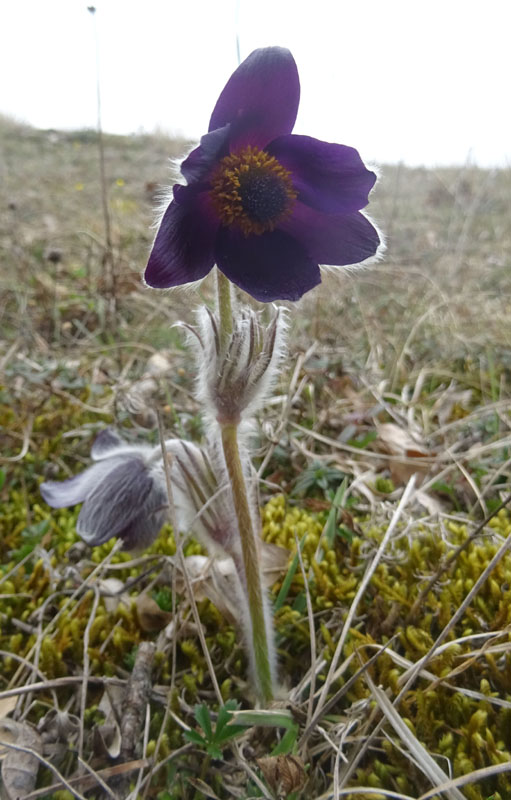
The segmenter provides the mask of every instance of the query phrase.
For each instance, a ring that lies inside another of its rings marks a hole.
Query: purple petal
[[[61,508],[75,505],[84,501],[90,492],[105,479],[108,474],[118,465],[122,462],[122,457],[113,459],[106,459],[93,465],[83,472],[67,480],[61,481],[48,481],[40,484],[40,491],[46,503],[54,508]]]
[[[155,288],[164,288],[189,283],[203,278],[214,266],[214,243],[219,223],[210,205],[208,196],[204,193],[197,196],[190,204],[182,205],[172,201],[164,215],[157,234],[144,276],[146,284]]]
[[[343,215],[330,215],[324,214],[300,203],[296,203],[292,217],[281,224],[282,229],[299,241],[311,258],[323,265],[345,266],[360,263],[376,254],[380,242],[379,235],[372,223],[360,212]]]
[[[228,143],[229,139],[230,125],[226,125],[205,135],[201,138],[199,146],[195,148],[181,164],[181,172],[189,184],[195,182],[199,181],[207,175],[219,159],[228,154]]]
[[[88,544],[97,545],[121,534],[141,513],[154,486],[154,481],[147,469],[143,459],[136,457],[122,459],[94,488],[87,496],[77,521],[77,532]]]
[[[91,447],[91,456],[93,460],[100,460],[108,456],[110,452],[126,445],[124,441],[117,432],[110,428],[106,428],[97,435]]]
[[[142,513],[132,519],[128,524],[118,535],[123,541],[123,550],[144,549],[152,544],[163,526],[167,518],[167,508],[168,500],[164,493],[157,493],[151,494],[150,499],[145,505]]]
[[[368,202],[368,195],[376,180],[376,175],[367,169],[355,149],[347,146],[324,142],[308,136],[286,135],[272,141],[265,150],[271,154],[288,170],[292,173],[292,179],[300,201],[326,213],[350,213],[364,208]]]
[[[291,53],[285,48],[269,47],[256,50],[247,57],[229,79],[218,100],[210,120],[209,131],[234,123],[231,135],[231,151],[249,145],[263,147],[275,137],[292,132],[296,117],[299,103],[300,87],[297,68]]]
[[[216,254],[218,267],[235,284],[258,300],[264,302],[270,302],[276,300],[297,300],[321,281],[318,265],[295,239],[282,231],[277,230],[260,235],[246,237],[240,232],[227,228],[222,228],[218,236]]]

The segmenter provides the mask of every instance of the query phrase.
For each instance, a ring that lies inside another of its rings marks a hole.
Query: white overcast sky
[[[295,132],[356,146],[366,160],[430,165],[475,163],[484,166],[511,165],[510,56],[511,0],[142,0],[97,0],[95,18],[82,0],[0,0],[0,111],[39,127],[65,129],[96,126],[96,73],[94,25],[99,36],[103,129],[121,133],[160,130],[196,139],[205,131],[216,98],[237,63],[235,38],[238,31],[242,58],[258,47],[272,45],[289,46],[295,57],[301,77],[302,100]]]

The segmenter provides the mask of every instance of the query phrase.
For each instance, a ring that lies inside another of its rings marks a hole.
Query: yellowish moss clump
[[[455,777],[483,767],[511,760],[511,633],[511,555],[505,555],[447,639],[447,647],[431,659],[426,668],[436,677],[436,683],[418,680],[400,704],[400,713],[410,728],[430,753],[438,753],[448,759]],[[415,618],[407,619],[420,591],[438,567],[469,535],[466,523],[450,521],[431,529],[417,522],[412,535],[397,536],[376,570],[356,614],[357,623],[346,639],[342,659],[356,652],[357,658],[333,688],[339,689],[375,651],[367,646],[388,643],[393,636],[392,650],[412,663],[425,656],[499,547],[503,538],[511,535],[511,514],[502,509],[484,532],[461,553],[451,569],[428,594]],[[303,541],[303,557],[313,609],[318,615],[321,652],[328,662],[332,657],[341,629],[340,615],[345,618],[367,564],[386,531],[386,521],[380,525],[357,520],[364,534],[349,541],[339,535],[329,547],[317,518],[298,508],[287,509],[284,496],[272,498],[262,512],[264,538],[288,548],[292,555],[296,550],[296,536]],[[285,668],[293,674],[293,686],[303,672],[303,654],[310,650],[303,577],[299,567],[290,585],[285,603],[276,614]],[[420,772],[412,767],[391,732],[390,740],[381,740],[386,759],[367,759],[357,772],[356,784],[413,794],[428,788]],[[470,800],[511,798],[511,779],[507,773],[463,789]],[[372,679],[396,697],[403,668],[385,652],[372,667]],[[340,714],[354,703],[372,695],[362,676],[331,712]],[[496,653],[483,644],[490,644],[491,633],[498,634]],[[331,619],[323,614],[329,603],[334,610]],[[283,579],[272,588],[277,598]],[[509,708],[492,702],[493,698],[509,703]]]
[[[157,582],[165,559],[176,555],[172,529],[166,525],[152,546],[137,563],[132,554],[112,551],[114,540],[98,548],[86,548],[76,536],[77,509],[52,510],[43,504],[37,491],[47,460],[62,449],[63,411],[51,401],[36,421],[33,436],[39,444],[25,461],[10,468],[3,491],[0,534],[0,650],[29,659],[49,680],[74,674],[82,670],[86,632],[90,675],[121,676],[132,668],[139,642],[158,638],[158,632],[142,629],[135,600],[148,587],[164,612],[172,611],[172,589]],[[447,639],[446,646],[427,663],[430,678],[417,680],[400,704],[399,711],[409,728],[428,750],[449,765],[454,776],[511,760],[511,555],[505,555]],[[428,526],[416,519],[407,533],[397,531],[358,605],[353,627],[346,638],[341,660],[355,656],[331,690],[338,691],[382,645],[390,645],[371,667],[371,678],[394,698],[398,694],[405,663],[414,663],[427,652],[495,553],[502,539],[511,534],[511,515],[503,509],[461,554],[428,594],[416,616],[409,617],[415,601],[430,576],[468,536],[467,524],[450,520]],[[342,627],[367,566],[387,529],[388,518],[357,521],[351,536],[335,534],[330,542],[323,532],[326,518],[286,504],[285,496],[274,496],[262,510],[263,539],[289,549],[289,567],[270,590],[276,607],[277,645],[280,677],[285,687],[297,686],[309,668],[310,636],[305,581],[312,604],[318,652],[328,665],[318,677],[319,687],[334,655]],[[239,633],[207,599],[197,605],[223,699],[247,699],[247,668]],[[388,739],[379,738],[377,755],[368,755],[352,779],[353,785],[366,785],[416,796],[430,787],[422,774],[411,765],[394,733],[387,727]],[[208,670],[190,615],[189,601],[184,593],[176,598],[179,620],[175,695],[192,705],[212,695]],[[502,800],[511,796],[511,778],[506,774],[462,789],[469,800]],[[353,704],[360,701],[366,715],[372,697],[364,676],[359,676],[330,711],[334,720],[352,712]],[[110,605],[92,589],[98,578],[117,577],[126,587],[124,602]],[[183,745],[182,729],[170,718],[160,740],[159,759]],[[167,651],[156,656],[154,683],[169,685],[173,668]],[[0,670],[6,686],[21,669],[19,661],[7,655],[0,660]],[[155,705],[149,733],[150,751],[160,735],[164,709]],[[73,406],[67,409],[66,430],[84,423],[84,414]],[[65,440],[67,447],[87,458],[88,442]],[[17,424],[14,414],[0,406],[0,415],[11,427]],[[294,558],[297,539],[301,545],[305,576]],[[204,552],[192,539],[185,546],[187,556]],[[102,571],[106,558],[114,569]],[[92,709],[100,696],[90,696]],[[85,725],[95,725],[93,714]]]

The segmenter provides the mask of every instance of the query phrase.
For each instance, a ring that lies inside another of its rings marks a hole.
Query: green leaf
[[[301,615],[305,612],[307,607],[307,603],[306,599],[305,592],[301,591],[296,597],[291,608],[295,611],[298,611]]]
[[[211,742],[212,738],[212,730],[211,719],[209,710],[205,704],[201,704],[195,706],[194,714],[195,718],[200,726],[204,731],[206,735],[206,739]]]
[[[376,440],[378,434],[376,430],[371,430],[361,438],[351,439],[346,442],[351,446],[361,449],[366,449],[367,445]]]
[[[281,587],[274,605],[274,611],[278,611],[284,603],[287,597],[299,563],[298,553],[296,553],[291,562]],[[306,540],[307,534],[305,533],[299,543],[300,552],[302,552]]]
[[[245,731],[245,726],[230,724],[226,726],[219,732],[216,731],[214,737],[214,741],[219,744],[225,743],[234,738]]]
[[[232,711],[237,709],[238,705],[235,700],[231,699],[226,702],[219,710],[215,730],[215,740],[218,736],[227,725],[232,718]]]
[[[224,757],[221,749],[215,742],[208,744],[206,751],[211,757],[220,760]]]
[[[334,486],[345,478],[345,474],[336,468],[326,466],[320,462],[315,461],[305,470],[301,474],[297,480],[291,494],[294,496],[306,494],[310,490],[316,487],[326,491],[333,484]]]
[[[42,537],[48,530],[50,526],[49,520],[45,519],[38,522],[28,526],[20,533],[22,537],[28,540],[39,541]]]
[[[286,730],[279,743],[272,749],[271,755],[274,756],[282,754],[285,755],[292,753],[295,748],[299,731],[299,726],[295,724]]]
[[[202,736],[195,730],[184,731],[184,737],[195,744],[197,744],[202,747],[206,747],[207,743],[206,739]]]
[[[261,709],[262,710],[241,710],[233,713],[233,720],[238,724],[247,727],[259,726],[264,727],[278,727],[291,728],[296,725],[290,711],[284,710],[277,711]]]
[[[333,545],[337,531],[337,518],[338,510],[343,507],[344,496],[348,485],[347,477],[345,477],[336,491],[322,535],[326,542],[328,548],[330,550]],[[321,556],[317,559],[320,560]]]
[[[4,470],[0,468],[0,490],[2,489],[5,483],[6,475],[5,471]]]

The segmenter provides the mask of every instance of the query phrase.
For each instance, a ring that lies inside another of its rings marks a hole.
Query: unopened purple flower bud
[[[279,365],[284,354],[285,334],[287,327],[283,309],[278,307],[269,325],[263,325],[259,314],[246,306],[234,314],[232,331],[226,347],[221,347],[218,318],[206,308],[199,309],[198,328],[192,330],[196,337],[192,340],[197,346],[199,360],[198,367],[197,393],[206,410],[220,423],[232,422],[237,425],[242,418],[253,414],[265,399],[277,375]]]

